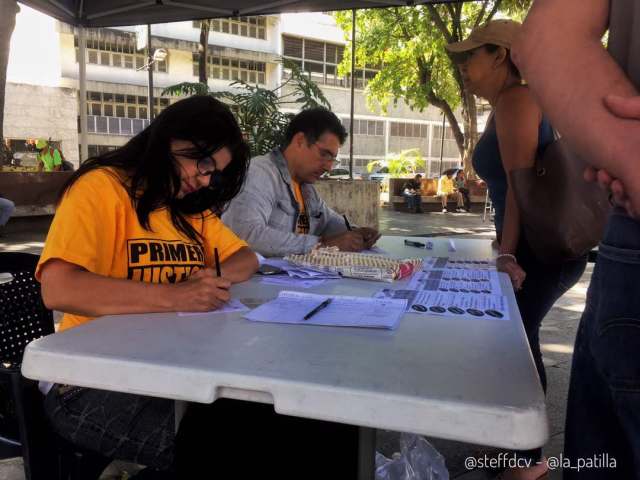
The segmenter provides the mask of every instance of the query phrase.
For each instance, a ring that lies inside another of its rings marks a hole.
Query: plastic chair
[[[491,199],[490,199],[488,190],[487,190],[485,198],[485,200],[483,212],[483,222],[485,222],[487,218],[487,214],[489,214],[489,219],[491,220],[495,214]]]
[[[40,285],[33,276],[39,257],[33,254],[8,252],[0,254],[0,272],[10,273],[14,278],[11,282],[0,284],[0,383],[4,391],[4,403],[0,418],[0,442],[6,445],[5,451],[10,456],[23,456],[26,480],[54,479],[65,480],[77,479],[88,480],[97,479],[111,460],[90,452],[82,452],[58,438],[50,428],[44,411],[43,398],[36,382],[24,378],[19,371],[25,347],[30,341],[55,332],[52,312],[45,307],[41,297]]]

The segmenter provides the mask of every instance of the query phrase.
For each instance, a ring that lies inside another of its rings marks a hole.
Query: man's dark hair
[[[300,132],[304,133],[306,140],[310,143],[315,143],[324,133],[330,133],[337,136],[342,146],[347,138],[347,133],[339,118],[332,112],[326,108],[318,107],[301,111],[292,119],[287,128],[285,134],[285,146],[289,145],[296,134]]]
[[[418,177],[422,178],[422,175],[419,173],[415,175],[414,179],[417,179]]]

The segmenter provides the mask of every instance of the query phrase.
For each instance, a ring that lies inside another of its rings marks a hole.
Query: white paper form
[[[458,293],[493,294],[501,294],[500,280],[497,271],[493,270],[471,269],[434,269],[418,272],[413,275],[408,285],[408,289],[413,290],[436,291]]]
[[[424,259],[422,269],[425,271],[435,269],[464,269],[487,270],[496,270],[494,261],[490,259],[469,259],[445,257],[428,257]]]
[[[470,294],[443,292],[383,289],[375,294],[375,298],[407,299],[407,312],[440,316],[473,319],[498,320],[510,320],[510,316],[506,297],[502,295],[480,294]]]
[[[190,316],[205,315],[225,313],[243,312],[251,310],[241,302],[235,299],[230,299],[223,307],[219,309],[206,312],[178,312],[178,316]]]
[[[395,329],[408,306],[406,299],[400,299],[322,295],[291,291],[281,291],[277,298],[260,306],[246,314],[244,318],[254,321],[261,322],[312,325]],[[328,298],[332,298],[332,302],[326,307],[307,320],[303,317]]]
[[[325,279],[337,279],[342,277],[338,274],[308,267],[304,267],[292,264],[288,261],[281,258],[266,258],[264,264],[273,266],[281,269],[287,273],[290,277],[295,278],[314,280]]]

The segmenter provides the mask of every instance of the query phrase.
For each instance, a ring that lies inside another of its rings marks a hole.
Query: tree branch
[[[491,20],[494,17],[498,10],[502,2],[502,0],[496,0],[494,5],[492,9],[486,19],[487,22]]]
[[[479,14],[474,23],[473,29],[477,28],[481,23],[487,8],[489,0],[484,0],[483,3],[482,8]]]
[[[431,19],[438,29],[443,35],[447,43],[452,43],[454,40],[453,35],[448,29],[442,18],[437,10],[434,5],[430,4],[426,4],[427,8],[429,12]]]

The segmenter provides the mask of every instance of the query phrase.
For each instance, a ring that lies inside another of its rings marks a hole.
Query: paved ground
[[[575,333],[584,304],[585,296],[593,265],[590,264],[580,282],[557,303],[545,320],[542,328],[541,339],[549,383],[547,405],[550,424],[551,438],[543,452],[548,456],[558,456],[563,450],[563,433],[568,380]],[[444,214],[440,213],[418,214],[396,212],[382,207],[380,214],[380,229],[383,234],[429,236],[455,235],[467,238],[494,238],[493,226],[476,214]],[[6,237],[0,239],[0,250],[41,252],[49,221],[45,218],[13,219],[9,224]],[[462,480],[484,480],[492,477],[487,471],[469,471],[464,466],[465,457],[480,456],[486,453],[496,453],[493,449],[437,439],[429,439],[444,456],[452,478]],[[0,480],[24,480],[21,465],[21,459],[9,459],[0,462]],[[379,432],[378,449],[389,456],[397,447],[397,434],[393,432]],[[103,479],[126,479],[130,472],[135,471],[135,467],[127,464],[117,464],[104,474]],[[550,480],[560,480],[562,476],[560,472],[551,472]]]

